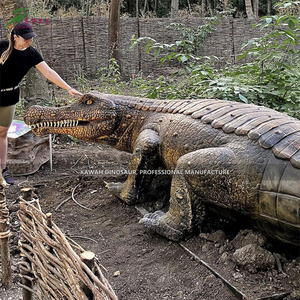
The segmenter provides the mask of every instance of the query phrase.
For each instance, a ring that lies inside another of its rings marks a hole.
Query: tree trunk
[[[268,0],[267,3],[267,15],[271,15],[272,1],[273,0]]]
[[[223,11],[226,11],[228,4],[229,1],[227,0],[223,0]]]
[[[210,17],[214,16],[213,15],[213,9],[212,2],[214,1],[208,0],[207,0],[207,4],[209,12],[210,12]]]
[[[109,15],[108,36],[108,58],[111,59],[115,59],[118,63],[120,69],[121,69],[120,52],[119,45],[120,23],[120,0],[112,0],[111,2]]]
[[[172,0],[171,3],[171,18],[177,18],[178,16],[179,4],[179,0]]]
[[[253,0],[253,9],[254,17],[257,18],[259,17],[259,0]]]
[[[246,12],[248,19],[253,19],[255,18],[252,6],[252,4],[251,0],[245,0]]]
[[[21,88],[21,97],[25,99],[25,108],[32,105],[36,104],[40,102],[40,100],[50,102],[49,89],[45,78],[33,67],[26,76],[24,80],[25,84],[25,88]],[[17,14],[14,14],[14,10],[22,8],[26,8],[27,6],[26,0],[1,0],[0,5],[0,16],[1,14],[5,25],[12,21],[14,19],[16,19]],[[11,24],[14,25],[20,21],[17,20]]]
[[[141,14],[144,18],[147,9],[148,1],[149,0],[144,0],[144,7],[142,12],[141,13]]]
[[[201,5],[201,17],[205,17],[206,9],[206,0],[202,0]]]
[[[191,5],[189,0],[187,0],[188,8],[189,13],[191,13],[192,12]]]
[[[136,0],[136,18],[139,18],[139,0]]]

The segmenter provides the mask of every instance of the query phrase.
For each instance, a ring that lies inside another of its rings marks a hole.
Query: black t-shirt
[[[43,59],[39,52],[31,46],[24,50],[18,50],[14,48],[11,54],[7,60],[4,64],[0,64],[0,90],[14,87],[18,85],[30,69],[32,67],[38,64],[43,61]],[[4,91],[0,92],[0,106],[7,106],[16,104],[19,100],[19,89],[11,91]],[[0,56],[8,47],[8,41],[0,41]]]

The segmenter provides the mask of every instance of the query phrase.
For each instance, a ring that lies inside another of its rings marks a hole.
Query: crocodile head
[[[76,138],[88,141],[93,141],[110,138],[114,130],[116,121],[116,105],[110,100],[98,94],[89,93],[84,95],[77,101],[75,103],[61,108],[53,107],[31,106],[27,111],[24,117],[25,123],[30,126],[34,134],[38,135],[53,134],[59,134],[70,135]]]

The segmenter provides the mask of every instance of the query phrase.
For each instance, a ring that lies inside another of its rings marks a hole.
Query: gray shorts
[[[6,106],[0,107],[0,126],[5,127],[10,127],[11,124],[13,119],[16,105],[12,105],[10,106]]]

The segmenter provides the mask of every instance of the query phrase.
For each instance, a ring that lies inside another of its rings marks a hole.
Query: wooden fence
[[[54,18],[49,20],[49,25],[41,24],[35,24],[34,29],[38,36],[35,42],[39,48],[45,60],[65,79],[69,81],[79,77],[83,74],[93,76],[97,74],[101,68],[107,67],[107,59],[108,19],[100,17],[72,17],[67,18]],[[139,51],[137,46],[130,51],[131,37],[147,36],[151,37],[162,43],[170,43],[180,38],[179,32],[168,26],[172,23],[181,23],[189,27],[195,28],[203,23],[202,18],[182,18],[178,19],[162,18],[121,18],[120,31],[120,52],[121,64],[123,75],[128,77],[141,71],[145,74],[156,72],[159,68],[159,63],[153,55],[146,54],[144,50]],[[259,33],[252,26],[256,21],[245,19],[234,19],[229,17],[223,19],[212,34],[209,35],[205,42],[203,50],[203,55],[214,55],[222,58],[228,61],[234,62],[239,52],[240,46]],[[6,38],[7,31],[4,28],[3,22],[0,18],[0,40]],[[175,65],[166,63],[164,69],[172,68]]]

